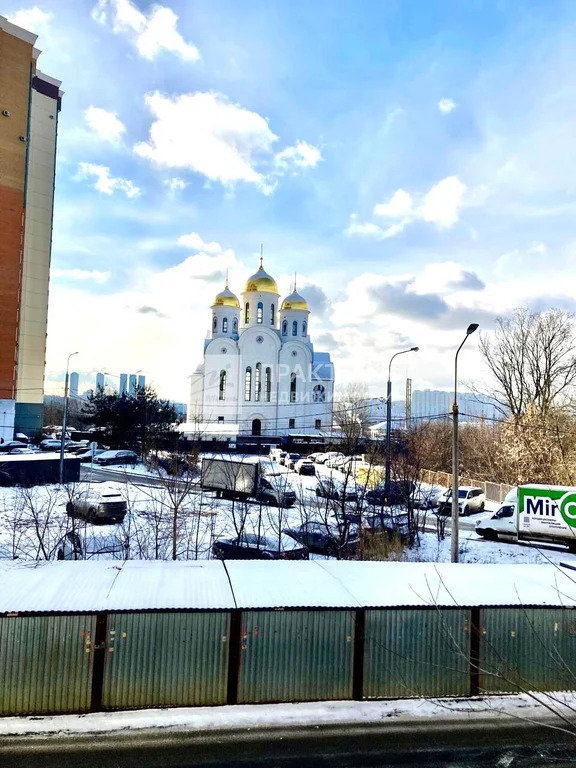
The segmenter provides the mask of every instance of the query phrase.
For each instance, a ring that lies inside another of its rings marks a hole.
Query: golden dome
[[[297,291],[293,291],[291,294],[284,299],[281,306],[281,310],[300,310],[309,311],[309,307],[307,302]]]
[[[245,288],[245,292],[269,292],[278,294],[278,288],[274,279],[263,269],[262,260],[261,260],[259,268],[257,272],[248,278]]]
[[[215,297],[213,306],[226,306],[235,308],[239,308],[240,304],[238,299],[234,293],[230,291],[226,283],[226,288]]]

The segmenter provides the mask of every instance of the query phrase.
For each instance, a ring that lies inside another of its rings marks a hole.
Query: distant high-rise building
[[[61,82],[39,71],[36,64],[40,51],[34,46],[38,36],[17,26],[0,15],[0,283],[2,287],[0,306],[0,410],[4,415],[0,429],[0,436],[10,440],[14,432],[35,433],[42,429],[49,275],[51,248],[57,127],[62,94],[59,88]]]
[[[79,384],[79,374],[76,372],[71,372],[69,380],[69,393],[70,397],[74,398],[78,398]]]
[[[137,385],[139,389],[144,389],[146,385],[145,382],[145,375],[139,375],[138,378]]]
[[[136,384],[137,380],[135,374],[130,374],[129,377],[129,384],[128,386],[129,390],[129,394],[130,396],[134,396],[136,392]]]
[[[103,389],[105,385],[105,377],[104,373],[100,372],[96,374],[96,390],[101,389]]]
[[[126,373],[121,373],[119,378],[120,380],[119,395],[122,396],[127,394],[128,382],[128,377]]]

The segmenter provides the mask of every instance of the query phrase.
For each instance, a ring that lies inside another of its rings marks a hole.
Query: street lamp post
[[[78,354],[78,352],[73,352],[68,356],[65,376],[64,399],[64,403],[62,423],[60,452],[59,471],[59,481],[61,486],[63,483],[64,455],[64,445],[66,432],[67,422],[68,398],[69,374],[69,366],[71,357]]]
[[[458,348],[455,356],[454,375],[454,400],[452,408],[453,420],[452,443],[452,499],[451,522],[451,562],[457,563],[459,559],[459,515],[458,492],[459,481],[458,474],[459,459],[458,450],[458,422],[459,412],[457,400],[457,368],[458,354],[469,336],[476,331],[479,326],[477,323],[472,323],[467,328],[465,337]]]
[[[391,376],[391,368],[392,362],[396,356],[410,352],[417,352],[420,347],[412,347],[412,348],[401,351],[394,354],[389,361],[387,388],[387,393],[386,440],[386,445],[385,480],[385,484],[384,488],[386,501],[388,501],[390,482],[391,458],[391,397],[392,393]]]

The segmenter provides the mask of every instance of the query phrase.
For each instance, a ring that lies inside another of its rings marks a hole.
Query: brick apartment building
[[[34,47],[38,36],[16,26],[0,15],[0,436],[7,440],[12,439],[14,432],[34,433],[42,428],[42,418],[48,297],[54,193],[56,143],[61,98],[60,82],[38,70],[37,61],[40,51]]]

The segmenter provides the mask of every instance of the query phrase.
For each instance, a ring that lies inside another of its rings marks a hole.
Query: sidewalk
[[[332,727],[340,725],[368,727],[389,724],[392,728],[407,725],[446,724],[472,725],[487,721],[508,721],[516,719],[524,723],[554,723],[561,726],[567,726],[552,714],[547,706],[540,704],[527,694],[518,695],[465,699],[428,700],[424,699],[368,702],[341,701],[288,704],[247,705],[109,712],[75,715],[12,717],[0,718],[0,743],[6,739],[55,736],[70,737],[102,733],[127,734],[150,729],[194,733],[243,732],[308,727]],[[554,701],[543,694],[535,694],[538,698],[554,704],[554,708],[576,725],[576,694],[560,693],[554,695]]]

